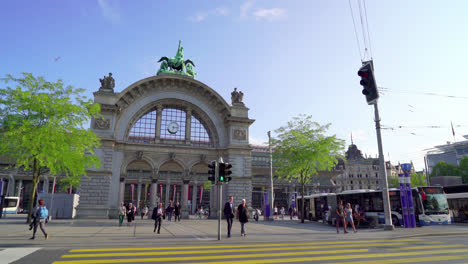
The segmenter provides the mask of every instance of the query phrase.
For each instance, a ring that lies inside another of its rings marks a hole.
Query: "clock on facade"
[[[174,134],[176,134],[179,128],[179,124],[176,122],[172,122],[170,123],[169,123],[167,128],[169,133]]]

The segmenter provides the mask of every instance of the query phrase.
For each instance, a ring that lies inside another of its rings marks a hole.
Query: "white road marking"
[[[5,248],[2,250],[0,250],[0,263],[5,263],[3,264],[11,263],[24,257],[40,249],[41,248]]]

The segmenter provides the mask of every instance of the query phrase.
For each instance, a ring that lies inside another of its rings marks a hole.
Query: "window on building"
[[[192,116],[191,121],[191,139],[192,145],[197,146],[212,146],[212,142],[210,141],[210,137],[206,128],[205,127],[196,117]]]
[[[176,140],[185,140],[186,118],[186,114],[183,110],[175,108],[166,108],[162,110],[161,127],[161,139]],[[173,123],[177,123],[178,128],[174,134],[169,131],[169,125]]]
[[[135,142],[146,143],[150,143],[151,140],[155,138],[156,124],[156,117],[157,111],[153,110],[142,116],[134,125],[131,129],[129,135],[129,141]]]

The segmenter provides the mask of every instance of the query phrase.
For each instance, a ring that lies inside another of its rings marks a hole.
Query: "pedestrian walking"
[[[174,211],[174,208],[172,204],[172,201],[170,201],[168,207],[166,209],[167,217],[169,222],[171,222],[172,218],[172,215]]]
[[[45,230],[45,225],[48,220],[48,209],[46,208],[44,200],[38,200],[38,205],[33,212],[34,218],[33,230],[33,234],[31,238],[29,239],[35,239],[35,235],[37,230],[37,226],[39,225],[41,230],[44,235],[46,240],[49,238],[49,237]]]
[[[294,219],[293,218],[293,210],[292,205],[289,209],[290,220]]]
[[[129,227],[134,219],[135,212],[135,208],[132,203],[129,203],[126,214],[127,214],[127,224]]]
[[[345,210],[346,216],[345,221],[345,225],[346,227],[348,223],[350,223],[353,229],[354,233],[357,233],[357,231],[354,224],[353,219],[353,211],[350,203],[347,203]]]
[[[278,209],[276,205],[274,208],[274,219],[278,219]]]
[[[141,219],[145,218],[143,217],[146,216],[147,216],[149,209],[147,205],[145,205],[141,211]]]
[[[340,200],[336,209],[336,225],[337,233],[339,233],[339,226],[341,222],[343,224],[344,232],[344,233],[348,233],[346,229],[345,221],[344,216],[345,218],[345,214],[343,205],[343,201],[341,200]]]
[[[233,196],[229,196],[229,201],[226,202],[224,206],[224,210],[223,210],[227,223],[227,237],[230,237],[231,235],[231,231],[234,215],[234,209],[233,200]]]
[[[285,210],[285,208],[283,207],[280,209],[281,219],[284,220]]]
[[[163,218],[164,218],[164,211],[163,204],[161,203],[159,203],[158,207],[156,207],[153,209],[152,218],[155,222],[154,225],[154,231],[155,233],[157,229],[157,233],[160,234],[161,223]]]
[[[204,206],[200,206],[199,211],[198,209],[199,218],[202,219],[202,215],[203,217],[205,213],[203,207]]]
[[[179,220],[178,221],[180,222],[181,210],[181,204],[180,206],[179,202],[177,202],[174,208],[175,221]]]
[[[119,208],[119,226],[122,226],[123,222],[124,219],[126,215],[127,209],[124,204],[123,202],[122,202]]]
[[[238,206],[236,218],[240,220],[239,221],[241,224],[241,236],[246,236],[245,228],[245,224],[248,222],[248,218],[249,214],[248,209],[246,205],[246,201],[247,200],[243,199],[241,204]]]

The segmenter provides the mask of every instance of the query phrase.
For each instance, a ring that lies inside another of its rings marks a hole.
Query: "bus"
[[[385,220],[383,205],[383,198],[381,190],[350,190],[335,194],[317,194],[305,196],[306,212],[310,221],[322,221],[331,224],[335,224],[335,212],[338,200],[343,200],[345,204],[350,202],[354,212],[357,212],[365,216],[366,222],[371,226],[375,226],[380,223],[383,224]],[[449,213],[447,200],[442,187],[437,186],[431,187],[418,187],[412,188],[413,200],[416,222],[419,226],[451,224],[451,219]],[[399,188],[391,188],[389,191],[392,221],[395,226],[399,226],[403,225],[403,218],[400,194]],[[299,207],[302,203],[298,201]]]
[[[15,214],[19,213],[19,197],[5,197],[3,201],[3,214]]]
[[[460,185],[445,186],[444,189],[448,201],[449,207],[450,212],[451,210],[452,218],[453,222],[458,222],[462,223],[468,221],[468,184],[464,184]]]

